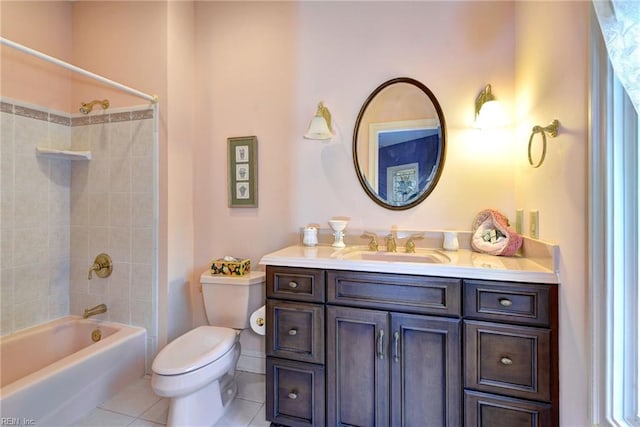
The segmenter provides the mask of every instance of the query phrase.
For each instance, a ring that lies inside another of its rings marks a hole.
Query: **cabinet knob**
[[[288,335],[293,336],[295,336],[297,334],[297,330],[295,329],[291,329],[288,331]]]
[[[512,306],[512,302],[510,299],[506,298],[500,298],[499,301],[500,304],[505,307],[508,307]]]
[[[500,363],[506,366],[511,365],[513,364],[513,360],[508,357],[503,357],[500,359]]]
[[[295,391],[288,393],[288,398],[294,400],[298,397],[296,392]]]
[[[298,287],[298,286],[297,282],[293,281],[292,281],[288,283],[288,285],[290,288],[294,288],[294,289]]]

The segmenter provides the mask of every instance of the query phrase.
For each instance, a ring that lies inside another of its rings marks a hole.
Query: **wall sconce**
[[[546,156],[547,146],[547,133],[550,137],[554,138],[558,135],[559,121],[555,118],[550,124],[545,127],[537,125],[533,126],[531,135],[529,139],[528,148],[528,157],[529,163],[533,168],[537,168],[541,166],[544,161]],[[532,144],[534,137],[537,133],[541,134],[542,144],[542,152],[538,162],[534,163],[532,156]]]
[[[484,89],[480,92],[475,101],[475,118],[474,127],[481,129],[492,128],[506,125],[506,120],[504,110],[491,91],[491,85],[487,84]]]
[[[322,102],[320,102],[315,115],[309,125],[308,131],[304,134],[304,138],[312,140],[327,140],[332,138],[333,136],[331,124],[331,115],[329,111]]]

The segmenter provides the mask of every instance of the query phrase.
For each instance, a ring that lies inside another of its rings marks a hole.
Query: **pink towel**
[[[471,246],[475,251],[492,255],[508,256],[512,256],[516,254],[520,248],[523,240],[522,236],[510,229],[508,219],[498,211],[491,209],[486,209],[477,214],[473,222]]]

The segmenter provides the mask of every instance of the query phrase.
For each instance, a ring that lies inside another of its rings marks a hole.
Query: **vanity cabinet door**
[[[391,426],[447,426],[456,427],[461,425],[461,413],[460,320],[395,313],[391,313],[390,359],[391,369]]]
[[[389,337],[387,312],[346,307],[327,306],[327,344],[327,372],[327,421],[329,426],[389,426],[389,363],[387,355]]]

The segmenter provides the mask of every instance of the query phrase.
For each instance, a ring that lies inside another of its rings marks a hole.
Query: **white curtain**
[[[594,0],[593,2],[606,46],[613,68],[618,78],[627,92],[638,114],[640,114],[640,0]]]

